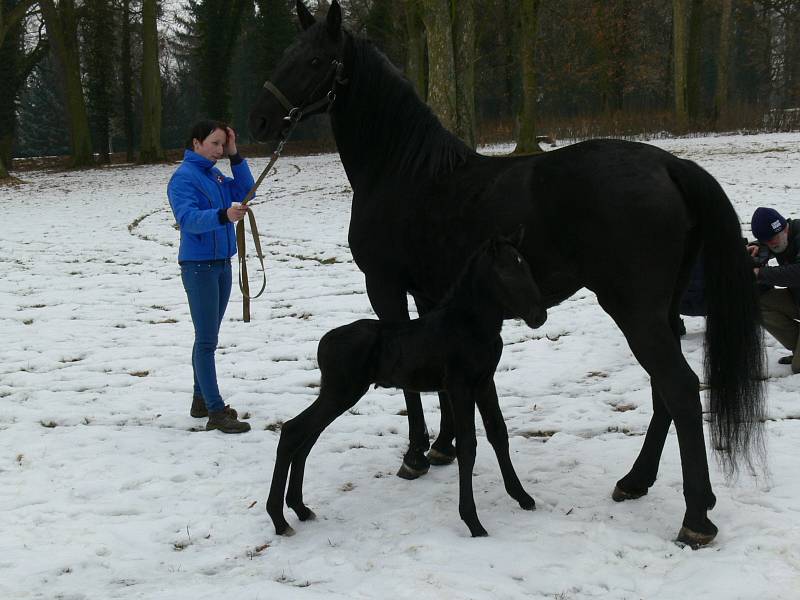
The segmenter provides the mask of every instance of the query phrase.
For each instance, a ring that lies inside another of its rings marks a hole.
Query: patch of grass
[[[30,325],[33,323],[33,319],[25,319],[24,321],[23,319],[23,324],[26,325]]]
[[[40,423],[43,427],[48,428],[53,428],[57,427],[57,423],[51,420],[47,421],[41,419]]]
[[[525,431],[519,432],[516,434],[526,438],[543,438],[548,439],[554,435],[559,432],[556,430],[535,430],[531,431]]]
[[[145,370],[141,371],[137,371],[131,372],[128,374],[135,377],[145,377],[149,375],[149,371]]]
[[[282,427],[283,423],[284,422],[279,420],[271,423],[269,423],[263,428],[266,430],[275,432],[279,431]]]

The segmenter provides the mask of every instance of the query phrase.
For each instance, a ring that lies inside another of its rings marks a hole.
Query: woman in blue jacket
[[[186,145],[183,161],[171,178],[167,188],[170,205],[180,230],[179,261],[183,285],[186,291],[195,332],[192,359],[194,378],[194,392],[190,414],[194,417],[208,417],[207,430],[217,429],[225,433],[240,433],[250,430],[250,424],[238,420],[236,410],[224,404],[217,384],[215,358],[219,329],[231,292],[232,276],[230,259],[236,252],[235,230],[233,224],[244,217],[248,209],[233,203],[243,200],[254,181],[247,164],[237,152],[235,132],[224,123],[205,119],[193,127]],[[234,178],[225,177],[214,165],[224,156],[229,157]]]

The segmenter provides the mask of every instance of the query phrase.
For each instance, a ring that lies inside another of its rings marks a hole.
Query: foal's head
[[[288,123],[285,119],[294,107],[303,118],[326,111],[334,100],[338,84],[342,77],[342,66],[346,37],[342,28],[342,10],[337,0],[333,0],[325,20],[317,21],[301,0],[297,0],[297,13],[303,31],[296,41],[286,50],[251,110],[249,119],[251,132],[258,141],[274,141],[283,133]]]
[[[481,278],[480,285],[485,288],[489,295],[504,308],[504,318],[519,318],[524,320],[529,327],[537,328],[545,322],[547,315],[540,290],[533,278],[529,265],[518,249],[522,238],[522,230],[512,239],[501,237],[491,239],[486,245],[477,259],[475,276]]]

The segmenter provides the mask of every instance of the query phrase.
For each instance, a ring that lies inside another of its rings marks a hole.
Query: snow
[[[712,460],[711,476],[718,503],[710,515],[721,531],[711,546],[696,552],[673,544],[684,510],[675,431],[670,432],[656,485],[639,501],[616,504],[609,497],[615,481],[627,472],[641,445],[651,411],[648,379],[615,326],[586,289],[549,311],[547,324],[535,331],[509,321],[502,332],[506,345],[496,381],[510,435],[512,458],[525,488],[537,500],[537,511],[524,512],[504,491],[497,463],[481,427],[473,482],[478,512],[491,537],[472,540],[457,511],[457,466],[437,467],[413,483],[394,477],[408,438],[400,391],[374,389],[322,435],[306,466],[305,498],[319,519],[302,524],[286,510],[297,536],[277,537],[264,509],[281,424],[315,400],[319,376],[315,361],[316,344],[326,330],[372,314],[360,274],[347,248],[350,189],[337,155],[282,158],[255,207],[267,255],[268,290],[253,306],[253,322],[242,323],[240,297],[235,290],[221,332],[218,369],[223,397],[241,412],[250,412],[251,433],[235,436],[202,431],[206,421],[190,418],[192,326],[176,263],[177,239],[164,191],[174,165],[22,174],[26,185],[0,188],[0,451],[0,598],[264,598],[562,599],[787,599],[800,597],[800,484],[796,479],[800,429],[799,379],[776,360],[787,352],[768,336],[768,427],[771,476],[726,481]],[[798,216],[800,133],[663,140],[656,144],[698,162],[718,178],[734,203],[747,231],[753,208],[772,205],[787,216]],[[701,363],[703,319],[687,317],[683,351],[696,371]],[[438,431],[438,398],[422,397],[430,430]],[[254,173],[267,159],[254,159]]]

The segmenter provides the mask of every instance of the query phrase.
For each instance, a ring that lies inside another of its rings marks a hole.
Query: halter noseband
[[[328,73],[309,95],[311,99],[332,74],[331,89],[319,100],[312,102],[306,102],[298,106],[294,105],[273,83],[268,80],[264,83],[263,88],[271,93],[287,111],[284,121],[291,126],[302,120],[304,115],[312,113],[320,108],[326,107],[326,111],[330,111],[336,99],[336,85],[345,85],[350,81],[342,77],[344,66],[342,62],[334,59]]]

